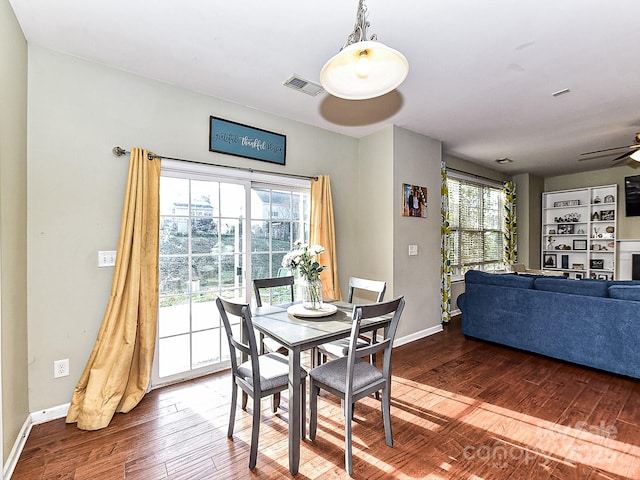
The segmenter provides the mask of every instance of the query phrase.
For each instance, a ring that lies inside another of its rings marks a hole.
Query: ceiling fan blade
[[[600,155],[596,155],[591,157],[585,158],[579,158],[578,161],[580,162],[584,161],[588,161],[598,159],[610,157],[617,154],[617,152],[612,152],[610,153],[605,153]]]
[[[589,155],[597,153],[605,152],[609,151],[618,150],[625,148],[631,148],[638,147],[635,145],[624,145],[626,146],[621,146],[615,147],[599,150],[589,152],[581,153],[580,155],[582,156]]]
[[[635,150],[631,150],[629,151],[624,153],[613,159],[612,158],[612,162],[617,162],[615,161],[621,160],[631,155],[635,152]]]

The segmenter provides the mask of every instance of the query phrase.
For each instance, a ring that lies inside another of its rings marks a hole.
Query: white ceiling
[[[297,0],[114,0],[99,2],[83,0],[10,0],[29,43],[78,56],[131,72],[354,137],[362,137],[390,123],[441,140],[445,152],[511,174],[526,172],[546,176],[596,169],[611,165],[612,156],[578,163],[581,152],[631,144],[640,128],[640,61],[636,57],[640,43],[640,1],[636,0],[367,0],[371,34],[378,34],[378,40],[404,53],[410,64],[409,77],[397,90],[377,99],[358,101],[341,100],[323,93],[314,97],[282,86],[293,73],[317,83],[323,63],[338,51],[354,28],[358,0],[301,1]],[[499,167],[493,160],[502,157],[512,158],[514,163]],[[571,93],[554,98],[551,93],[567,88]]]

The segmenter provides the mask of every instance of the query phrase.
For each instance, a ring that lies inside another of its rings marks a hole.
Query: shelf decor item
[[[573,224],[558,224],[558,234],[574,234],[575,230],[575,225]]]
[[[544,257],[544,263],[543,267],[546,268],[556,268],[557,266],[557,255],[555,254],[545,254]]]
[[[600,211],[600,220],[603,221],[611,221],[615,219],[615,211],[613,210],[604,210]]]
[[[573,250],[587,250],[587,240],[583,239],[574,239],[573,242]]]
[[[604,269],[604,260],[602,259],[591,259],[590,262],[590,269]]]
[[[567,200],[563,201],[558,201],[554,202],[554,207],[560,207],[575,206],[580,205],[580,200]]]

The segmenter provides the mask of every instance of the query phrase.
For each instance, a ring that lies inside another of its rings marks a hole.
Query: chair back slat
[[[253,280],[254,291],[256,299],[256,305],[260,308],[262,305],[261,290],[288,286],[290,287],[290,294],[291,302],[294,302],[294,276],[285,276],[283,277],[276,277],[257,279]]]
[[[369,357],[374,354],[384,350],[390,342],[389,338],[376,343],[366,345],[356,349],[356,358],[362,358]]]
[[[377,295],[375,301],[378,303],[383,301],[386,290],[386,281],[371,280],[357,277],[351,277],[349,281],[348,300],[347,298],[348,303],[353,303],[354,294],[359,290],[371,292]]]

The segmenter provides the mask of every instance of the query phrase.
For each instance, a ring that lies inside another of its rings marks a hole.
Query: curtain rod
[[[463,174],[477,178],[493,182],[495,182],[500,183],[505,181],[503,180],[499,180],[467,172],[453,168],[446,167],[446,171],[451,171]]]
[[[239,170],[254,173],[258,173],[295,178],[313,180],[318,180],[318,176],[309,176],[285,173],[243,167],[209,163],[207,162],[157,155],[149,153],[148,156],[148,160],[152,160],[155,158],[179,161],[212,166]],[[122,156],[126,154],[130,154],[130,152],[118,146],[112,148],[113,155]]]

